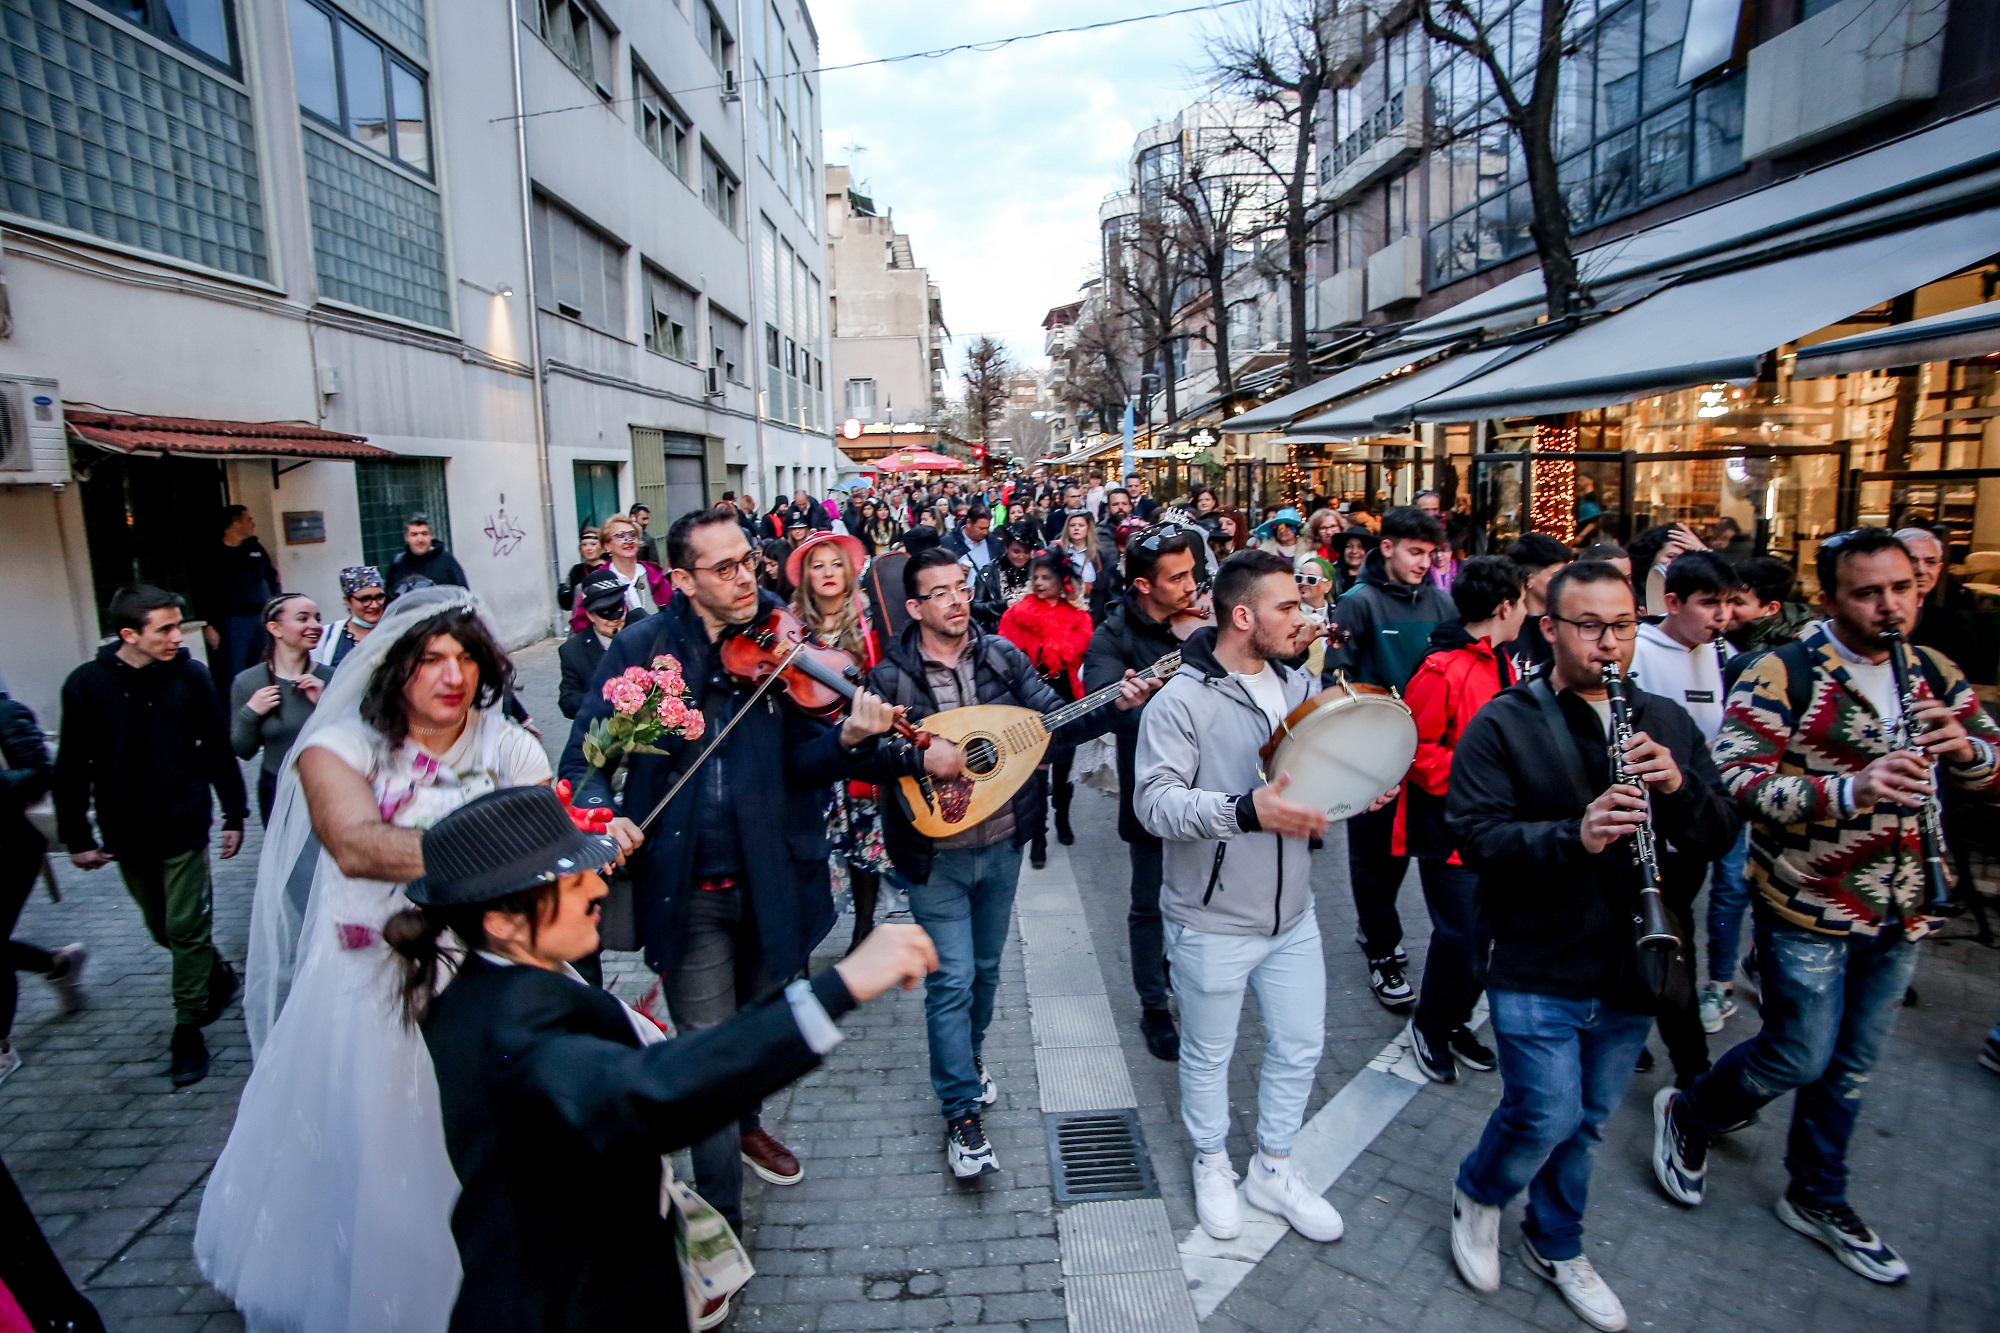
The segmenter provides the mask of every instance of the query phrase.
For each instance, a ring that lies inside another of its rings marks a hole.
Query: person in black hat
[[[568,965],[598,948],[598,913],[606,890],[596,868],[616,858],[616,844],[580,830],[548,787],[523,787],[492,792],[445,816],[422,836],[425,875],[405,890],[415,906],[389,919],[382,935],[399,956],[404,1017],[420,1028],[436,1069],[448,1154],[463,1187],[451,1221],[464,1275],[449,1326],[456,1333],[538,1333],[542,1330],[711,1327],[726,1314],[729,1292],[692,1297],[678,1267],[674,1218],[662,1215],[662,1155],[702,1140],[810,1070],[842,1039],[833,1020],[895,985],[911,988],[938,965],[928,935],[916,926],[881,926],[835,968],[776,990],[722,1023],[666,1041],[610,994],[582,982]],[[466,946],[456,971],[439,994],[447,930]]]
[[[607,647],[622,628],[646,616],[644,610],[628,610],[625,583],[614,573],[601,569],[586,575],[578,587],[578,600],[587,615],[588,625],[572,633],[559,648],[560,678],[558,706],[564,718],[573,720]]]
[[[998,530],[993,536],[999,554],[974,576],[973,617],[986,632],[995,632],[1001,618],[1011,606],[1028,595],[1030,582],[1029,565],[1031,557],[1042,548],[1039,533],[1031,522],[1022,521]]]

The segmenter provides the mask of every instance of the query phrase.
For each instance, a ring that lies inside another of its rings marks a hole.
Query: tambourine
[[[1417,730],[1410,710],[1393,691],[1341,678],[1294,708],[1258,754],[1268,782],[1290,777],[1285,800],[1324,811],[1330,820],[1340,820],[1364,811],[1406,776],[1417,749]]]

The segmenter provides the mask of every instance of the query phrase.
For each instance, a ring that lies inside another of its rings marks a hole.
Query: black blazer
[[[598,667],[606,651],[594,628],[587,624],[582,630],[574,631],[559,647],[560,680],[558,706],[565,719],[574,719],[586,692],[594,685],[602,686],[595,678]],[[627,627],[646,618],[648,613],[642,609],[634,608],[627,611]]]
[[[560,974],[532,967],[503,967],[474,954],[436,1000],[422,1027],[437,1075],[448,1153],[463,1188],[451,1220],[464,1275],[450,1325],[454,1333],[593,1333],[619,1329],[685,1330],[685,1306],[671,1223],[660,1216],[661,1155],[694,1144],[819,1064],[781,992],[749,1007],[719,1025],[642,1048],[622,1006],[607,993]],[[823,1007],[836,1019],[854,1006],[838,974],[828,970],[811,983]]]
[[[730,771],[754,795],[734,802],[749,902],[754,911],[762,960],[738,959],[780,979],[797,974],[834,922],[826,819],[833,783],[850,779],[878,781],[876,738],[849,752],[839,742],[838,727],[800,713],[773,688],[722,742]],[[650,968],[670,977],[681,959],[683,899],[692,889],[697,783],[690,783],[653,825],[633,864],[635,920]],[[677,593],[662,611],[621,631],[598,664],[593,685],[664,653],[677,657],[692,692],[700,693],[719,669],[704,629],[687,598]],[[658,742],[665,755],[639,755],[628,762],[621,811],[636,820],[645,816],[709,741],[707,734],[692,743],[670,738]],[[558,771],[576,787],[579,807],[613,804],[607,776],[586,762],[581,745],[590,725],[611,711],[599,692],[584,694]],[[759,615],[780,604],[774,594],[763,592]]]

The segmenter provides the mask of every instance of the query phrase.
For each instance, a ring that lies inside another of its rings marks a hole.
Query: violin
[[[796,613],[786,606],[775,607],[766,616],[720,639],[719,652],[722,669],[742,685],[755,687],[777,673],[778,683],[795,706],[812,717],[829,718],[840,712],[860,688],[861,666],[850,653],[815,642]],[[920,749],[928,748],[931,736],[898,716],[892,727]]]

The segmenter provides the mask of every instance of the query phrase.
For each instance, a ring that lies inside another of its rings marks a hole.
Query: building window
[[[709,57],[719,73],[726,74],[733,70],[735,43],[718,12],[712,5],[705,5],[706,43]]]
[[[428,517],[436,542],[449,548],[451,533],[444,459],[405,457],[389,460],[357,460],[354,473],[363,547],[363,562],[385,571],[404,550],[404,521],[414,513]]]
[[[633,76],[636,108],[635,125],[642,140],[675,174],[685,180],[687,176],[687,151],[690,128],[688,120],[670,103],[661,87],[635,62]]]
[[[644,343],[648,350],[684,362],[696,362],[695,343],[698,295],[694,290],[649,264],[644,266],[648,307]]]
[[[744,373],[746,354],[747,327],[744,322],[717,308],[711,300],[709,308],[709,324],[711,348],[711,364],[720,369],[725,379],[732,383],[745,384]]]
[[[431,172],[425,75],[391,54],[384,44],[311,0],[290,0],[289,9],[295,75],[302,111],[366,149],[426,175]]]
[[[118,17],[169,42],[194,53],[233,73],[237,72],[233,11],[230,0],[102,0],[101,7]]]
[[[703,155],[701,192],[703,202],[733,234],[737,221],[738,183],[726,165],[710,150],[704,148]]]
[[[1552,131],[1572,230],[1579,233],[1686,191],[1741,167],[1744,79],[1740,70],[1682,85],[1677,76],[1688,6],[1659,0],[1602,3],[1596,22],[1579,35],[1563,62]],[[1533,211],[1522,153],[1499,121],[1488,75],[1468,57],[1459,54],[1443,64],[1432,79],[1432,99],[1439,124],[1460,129],[1431,154],[1429,248],[1430,283],[1435,288],[1533,250],[1529,227]],[[1518,70],[1534,57],[1538,7],[1523,0],[1493,33],[1511,44]]]
[[[539,34],[563,62],[607,99],[612,98],[612,33],[603,20],[578,0],[538,0]]]
[[[625,335],[625,311],[623,285],[624,248],[566,208],[538,194],[534,202],[534,258],[540,308],[580,322],[617,338]]]
[[[877,409],[877,390],[876,381],[872,379],[848,379],[845,384],[845,404],[847,415],[854,418],[872,418]]]

